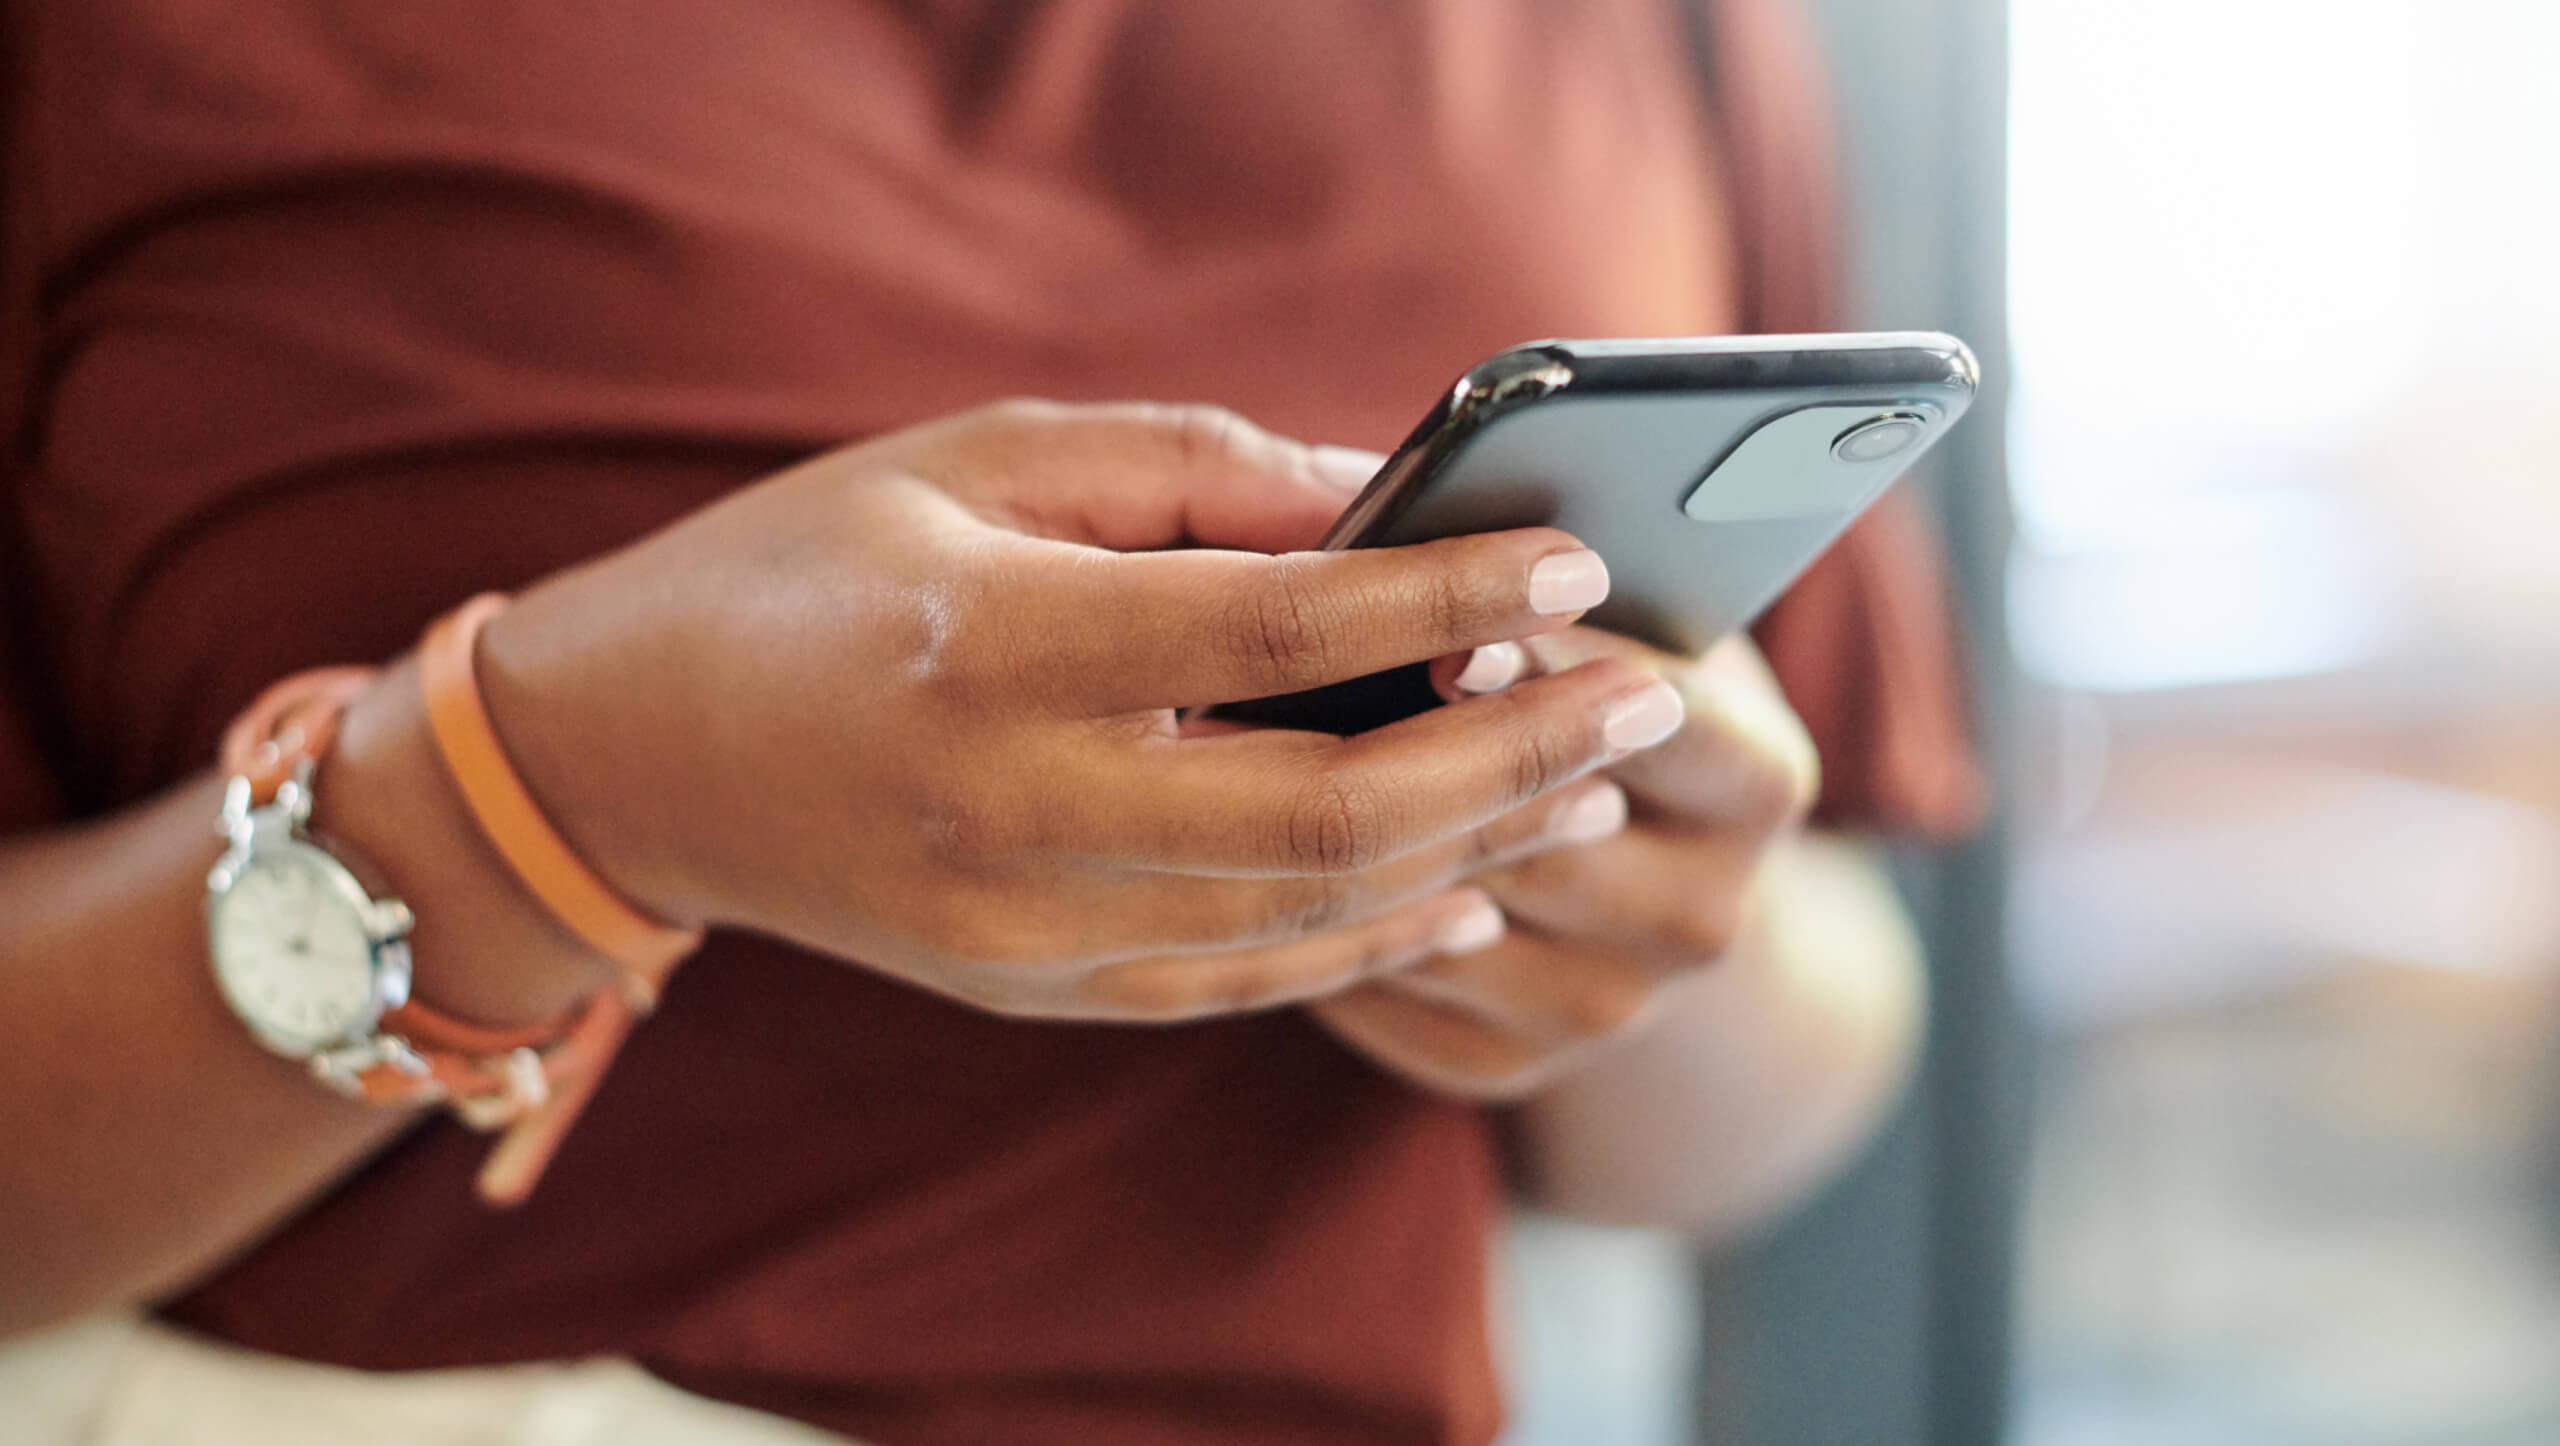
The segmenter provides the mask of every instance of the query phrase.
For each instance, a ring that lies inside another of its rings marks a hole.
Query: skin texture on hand
[[[1366,474],[1211,410],[1007,404],[829,454],[528,592],[486,632],[476,666],[501,739],[547,815],[611,884],[667,919],[765,928],[994,1011],[1161,1022],[1339,993],[1426,962],[1486,958],[1496,980],[1531,927],[1540,875],[1508,871],[1614,826],[1620,793],[1642,800],[1646,749],[1683,716],[1641,659],[1549,660],[1543,675],[1367,736],[1184,733],[1177,708],[1280,691],[1508,640],[1538,647],[1600,599],[1606,573],[1567,535],[1541,529],[1339,557],[1303,554]],[[177,1289],[284,1220],[417,1116],[351,1104],[256,1045],[220,1001],[204,957],[202,898],[220,782],[208,775],[107,820],[0,840],[0,1007],[18,1028],[0,1071],[0,1231],[18,1268],[0,1272],[0,1333]],[[323,771],[319,826],[380,868],[416,912],[419,996],[494,1024],[545,1016],[599,985],[606,971],[518,887],[445,786],[405,661],[357,702]],[[1411,1043],[1379,1032],[1383,1061],[1417,1060]],[[1491,895],[1472,878],[1515,895],[1509,937]]]
[[[1274,694],[1566,627],[1605,594],[1606,569],[1567,534],[1536,528],[1356,554],[1295,553],[1341,510],[1358,475],[1328,479],[1328,457],[1214,410],[1009,403],[828,455],[731,498],[640,545],[531,591],[487,630],[479,667],[497,728],[537,798],[605,877],[665,918],[761,928],[997,1013],[1165,1022],[1294,1002],[1492,939],[1494,921],[1469,876],[1558,846],[1577,780],[1676,727],[1680,702],[1636,661],[1606,656],[1353,739],[1280,731],[1184,731],[1183,707]]]

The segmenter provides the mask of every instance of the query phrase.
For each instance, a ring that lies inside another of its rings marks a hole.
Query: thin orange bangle
[[[479,827],[527,889],[572,933],[616,964],[640,994],[634,1004],[645,1004],[677,962],[700,946],[704,933],[654,921],[620,898],[581,861],[543,815],[503,750],[477,686],[475,652],[480,629],[509,604],[504,594],[478,595],[429,627],[419,655],[427,716],[440,756]]]
[[[505,1131],[479,1173],[476,1189],[484,1200],[504,1207],[528,1196],[589,1099],[637,1018],[653,1007],[667,974],[702,943],[703,931],[673,927],[651,919],[618,896],[581,861],[543,815],[505,754],[478,689],[475,657],[479,632],[510,600],[495,592],[475,597],[431,626],[420,648],[420,671],[429,725],[440,756],[477,825],[528,891],[572,933],[619,966],[623,988],[594,995],[556,1043],[548,1095],[511,1119],[500,1113],[485,1118]]]

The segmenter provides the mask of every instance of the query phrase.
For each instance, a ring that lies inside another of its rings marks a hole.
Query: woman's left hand
[[[1559,848],[1475,877],[1500,907],[1507,926],[1472,952],[1446,955],[1309,1006],[1337,1036],[1391,1070],[1431,1089],[1481,1100],[1511,1100],[1535,1093],[1641,1022],[1667,988],[1721,959],[1742,933],[1765,852],[1802,821],[1818,789],[1814,746],[1753,646],[1737,637],[1691,660],[1591,628],[1578,628],[1441,661],[1433,675],[1445,697],[1493,690],[1607,655],[1629,658],[1675,684],[1688,710],[1680,730],[1547,805],[1577,847]]]

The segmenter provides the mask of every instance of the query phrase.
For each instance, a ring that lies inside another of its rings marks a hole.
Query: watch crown
[[[399,899],[382,899],[374,902],[371,912],[371,923],[378,940],[384,942],[404,937],[412,931],[415,922],[413,912]]]
[[[251,785],[246,777],[236,775],[227,780],[222,806],[215,825],[217,835],[227,839],[235,838],[246,824],[251,805]]]

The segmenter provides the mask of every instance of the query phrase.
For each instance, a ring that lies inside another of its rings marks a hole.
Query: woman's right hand
[[[1606,590],[1598,559],[1555,529],[1526,529],[1396,549],[1303,553],[1350,497],[1339,460],[1206,409],[1006,403],[827,454],[527,593],[486,632],[478,666],[496,723],[528,784],[574,846],[631,898],[671,920],[767,930],[993,1011],[1051,1017],[1174,1020],[1302,1001],[1436,954],[1490,944],[1501,921],[1466,876],[1569,838],[1584,775],[1650,742],[1662,683],[1621,660],[1604,660],[1347,739],[1301,732],[1182,730],[1181,707],[1280,693],[1570,625]]]

